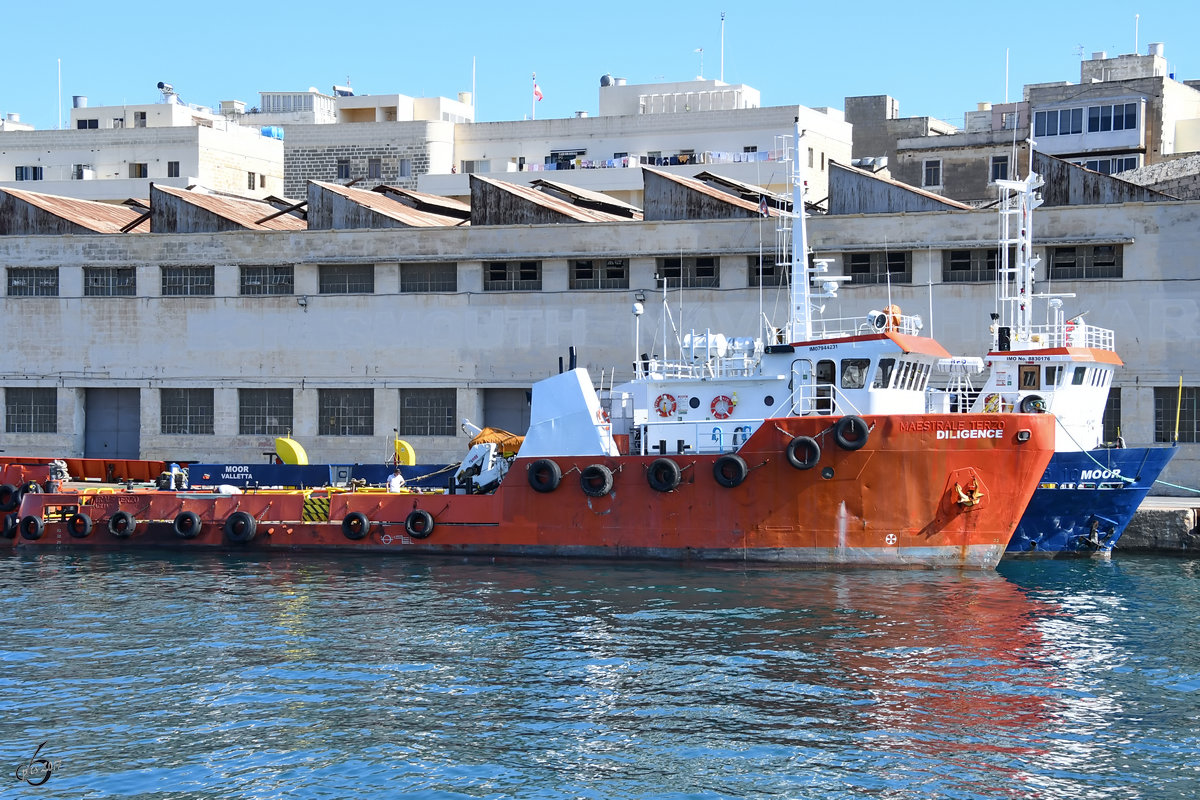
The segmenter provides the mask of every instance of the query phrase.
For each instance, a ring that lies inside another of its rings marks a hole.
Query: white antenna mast
[[[726,13],[722,10],[721,15],[721,33],[720,56],[720,78],[721,82],[724,82],[724,34]]]

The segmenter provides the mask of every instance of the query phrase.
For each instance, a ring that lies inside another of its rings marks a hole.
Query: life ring
[[[681,480],[681,469],[675,461],[667,458],[657,458],[649,466],[647,472],[647,479],[649,484],[656,492],[669,492],[677,488]]]
[[[16,510],[20,503],[21,496],[17,487],[11,484],[0,484],[0,512],[7,512]]]
[[[354,540],[360,540],[366,536],[369,531],[371,523],[368,517],[363,512],[350,512],[342,521],[341,526],[343,534],[347,539]]]
[[[1021,413],[1045,413],[1047,410],[1047,404],[1042,396],[1034,394],[1023,397],[1019,406]]]
[[[580,474],[580,481],[583,492],[592,497],[601,497],[610,493],[613,488],[613,475],[610,469],[603,465],[595,464],[583,469]]]
[[[28,515],[21,520],[19,525],[22,538],[33,541],[41,538],[44,531],[44,523],[40,517],[32,515]]]
[[[554,491],[560,484],[562,473],[558,465],[552,459],[537,459],[528,467],[528,478],[531,488],[540,493],[548,493]]]
[[[407,515],[404,526],[406,533],[413,538],[418,539],[424,539],[429,537],[434,529],[435,525],[433,516],[427,511],[423,509],[415,509]]]
[[[93,522],[89,515],[82,512],[74,514],[67,519],[67,529],[69,534],[74,538],[86,538],[91,535],[93,527]]]
[[[183,511],[176,516],[173,522],[173,530],[179,538],[190,539],[194,538],[200,533],[201,527],[201,522],[199,516],[195,512],[189,511]]]
[[[229,540],[236,543],[248,543],[254,539],[256,532],[256,520],[252,515],[244,511],[235,511],[226,520],[223,526],[223,531]]]
[[[732,488],[742,484],[748,475],[748,466],[743,458],[734,454],[726,454],[717,459],[713,466],[714,479],[721,485],[727,488]]]
[[[838,420],[833,429],[835,441],[842,448],[849,451],[855,451],[863,447],[867,442],[869,435],[869,427],[863,418],[856,415],[847,415]]]
[[[611,418],[609,412],[603,408],[598,408],[595,414],[597,422],[601,424],[606,424],[610,422]]]
[[[654,407],[659,415],[664,418],[672,416],[678,407],[674,396],[668,393],[662,393],[655,399]]]
[[[712,416],[716,419],[724,420],[730,418],[737,402],[727,395],[718,395],[712,401],[710,405],[710,411]]]
[[[1000,398],[999,394],[993,393],[985,396],[984,407],[984,413],[998,413],[1000,409]]]
[[[129,511],[117,510],[109,519],[107,523],[107,528],[112,535],[119,538],[127,538],[133,533],[137,525],[137,520]]]
[[[795,469],[806,470],[818,465],[821,455],[821,449],[818,443],[814,438],[807,436],[795,436],[787,446],[785,452],[788,461]]]
[[[18,513],[8,513],[4,515],[2,534],[3,538],[8,539],[13,539],[18,534],[20,519]]]

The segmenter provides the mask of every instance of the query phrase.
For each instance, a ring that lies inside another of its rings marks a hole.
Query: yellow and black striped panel
[[[329,521],[330,509],[330,499],[327,497],[310,497],[305,498],[303,505],[303,521],[308,522],[322,522]]]

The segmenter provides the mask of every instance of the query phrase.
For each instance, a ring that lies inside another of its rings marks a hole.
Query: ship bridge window
[[[846,389],[862,389],[865,385],[866,377],[870,364],[870,359],[842,359],[841,364],[841,388]]]
[[[1019,379],[1019,385],[1021,389],[1040,389],[1040,371],[1037,365],[1023,365],[1020,366]]]
[[[1046,366],[1045,371],[1045,381],[1044,385],[1048,388],[1057,386],[1063,373],[1063,366]]]
[[[895,360],[890,358],[884,358],[879,361],[872,384],[872,388],[890,388],[895,366]]]
[[[1079,366],[1075,368],[1072,380],[1072,385],[1082,385],[1084,384],[1087,371],[1086,367]]]

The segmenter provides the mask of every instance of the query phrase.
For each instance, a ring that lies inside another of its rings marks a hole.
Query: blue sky
[[[1024,83],[1079,80],[1079,61],[1102,49],[1115,56],[1159,41],[1178,80],[1200,79],[1200,3],[1190,1],[993,4],[966,2],[883,3],[877,2],[738,4],[705,0],[683,4],[648,2],[409,3],[368,0],[339,4],[211,2],[115,6],[71,0],[46,6],[14,2],[5,10],[5,79],[0,84],[0,113],[16,113],[39,128],[57,128],[60,119],[59,62],[61,58],[61,116],[66,124],[72,95],[86,95],[91,106],[157,102],[159,80],[173,84],[184,101],[216,107],[220,100],[238,99],[257,106],[259,91],[291,91],[349,83],[358,93],[453,97],[472,88],[472,63],[479,121],[521,119],[531,115],[533,72],[545,98],[535,106],[538,119],[597,113],[599,78],[606,73],[640,83],[722,77],[721,11],[725,11],[723,75],[727,83],[745,83],[760,90],[763,105],[843,106],[846,95],[890,94],[899,100],[901,116],[935,116],[958,126],[978,101],[1004,102],[1007,79],[1008,98],[1018,100]]]

